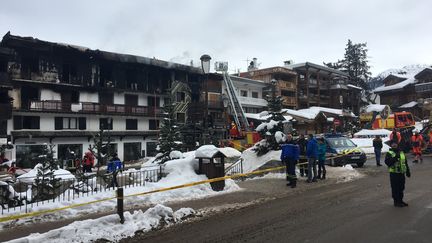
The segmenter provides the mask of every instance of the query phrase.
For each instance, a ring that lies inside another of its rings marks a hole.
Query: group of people
[[[327,147],[323,138],[321,137],[317,139],[310,133],[307,140],[303,134],[299,136],[298,140],[294,140],[292,134],[287,134],[285,143],[282,146],[281,159],[284,163],[286,167],[287,181],[288,181],[287,186],[296,187],[297,183],[297,177],[295,171],[296,166],[300,160],[300,172],[301,176],[307,175],[307,179],[306,182],[310,183],[319,181],[317,179],[326,179],[326,171],[325,164]],[[317,164],[318,166],[318,172],[317,169]]]

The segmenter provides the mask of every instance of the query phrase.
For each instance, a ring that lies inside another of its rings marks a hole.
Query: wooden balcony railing
[[[38,111],[68,112],[98,114],[128,115],[135,116],[157,116],[161,115],[161,109],[157,107],[137,106],[129,106],[116,104],[112,105],[108,105],[96,103],[80,103],[74,104],[65,102],[57,101],[31,101],[29,106],[29,110]]]

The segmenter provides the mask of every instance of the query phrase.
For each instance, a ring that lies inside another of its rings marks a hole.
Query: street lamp
[[[205,86],[205,107],[204,124],[203,124],[205,129],[209,128],[208,127],[208,75],[210,71],[210,62],[211,58],[209,55],[205,54],[200,57],[202,70],[205,75],[206,75]]]

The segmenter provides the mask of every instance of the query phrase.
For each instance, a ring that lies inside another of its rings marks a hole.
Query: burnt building
[[[13,156],[22,167],[32,166],[25,160],[40,152],[43,143],[51,143],[55,145],[57,157],[61,160],[67,158],[67,152],[73,151],[80,157],[93,142],[93,136],[101,129],[107,130],[112,139],[112,145],[122,160],[135,160],[141,157],[155,155],[160,121],[162,117],[161,109],[166,102],[176,102],[177,120],[185,122],[200,123],[203,119],[204,86],[209,88],[210,103],[213,104],[214,93],[221,92],[220,80],[207,79],[200,68],[168,62],[156,59],[89,49],[85,47],[39,40],[31,37],[21,37],[6,33],[0,44],[0,91],[3,97],[0,101],[0,110],[3,121],[7,119],[6,134],[15,146]],[[223,107],[221,101],[219,106],[209,110],[209,114],[219,117]],[[8,103],[10,97],[14,99],[12,103]]]

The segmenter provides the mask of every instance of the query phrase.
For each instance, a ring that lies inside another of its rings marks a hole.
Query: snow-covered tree
[[[106,130],[100,129],[99,131],[93,138],[94,145],[89,145],[89,149],[92,153],[96,155],[97,163],[96,168],[97,166],[97,173],[99,173],[100,167],[106,165],[107,163],[107,158],[108,158],[116,151],[112,151],[111,142],[111,136],[104,131]]]
[[[55,178],[54,172],[59,169],[58,162],[54,157],[54,145],[45,145],[43,150],[43,154],[39,155],[39,159],[40,163],[36,165],[37,172],[35,180],[35,184],[37,188],[36,200],[44,200],[51,199],[55,194],[55,190],[60,187],[60,178]]]
[[[266,121],[260,124],[256,129],[263,139],[255,145],[254,151],[256,151],[258,156],[265,154],[271,150],[276,150],[280,149],[280,143],[285,142],[285,137],[283,133],[284,128],[283,126],[285,119],[283,116],[281,111],[283,106],[283,99],[280,95],[276,95],[276,83],[272,81],[272,90],[271,95],[267,95],[265,98],[268,103],[267,108],[269,116]]]
[[[171,151],[179,151],[182,147],[182,143],[181,128],[177,121],[176,116],[176,104],[172,102],[165,102],[163,109],[164,115],[160,129],[160,133],[158,141],[158,144],[157,148],[159,153],[156,157],[156,161],[159,163],[164,163],[170,159],[170,155]]]

